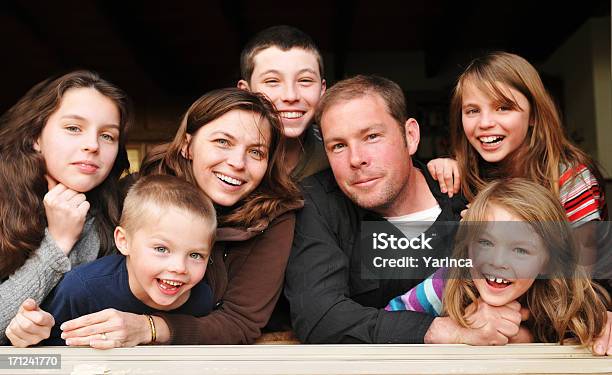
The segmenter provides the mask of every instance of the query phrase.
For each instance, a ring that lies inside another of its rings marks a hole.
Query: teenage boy
[[[48,339],[42,341],[40,345],[66,345],[61,336],[61,324],[77,317],[110,308],[126,312],[146,315],[151,329],[150,343],[154,343],[156,334],[154,322],[150,314],[161,311],[198,316],[208,315],[212,308],[212,290],[202,279],[205,273],[216,230],[216,215],[211,201],[197,187],[173,176],[154,175],[139,179],[130,189],[126,197],[119,226],[115,230],[115,243],[121,254],[106,256],[69,272],[40,307],[54,316],[55,324]],[[114,341],[113,331],[101,334],[99,340]],[[105,345],[99,342],[98,347]]]
[[[311,38],[299,29],[289,26],[282,25],[271,27],[260,32],[249,41],[241,53],[241,80],[237,83],[239,88],[265,94],[276,107],[282,119],[285,134],[288,138],[286,163],[292,171],[292,176],[298,180],[324,169],[328,166],[318,129],[312,126],[315,111],[318,103],[326,88],[323,62],[320,51]]]

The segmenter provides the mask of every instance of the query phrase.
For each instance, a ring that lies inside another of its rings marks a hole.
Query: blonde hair
[[[139,178],[130,188],[125,199],[119,225],[129,232],[133,232],[137,230],[152,217],[158,216],[158,211],[170,208],[178,208],[204,220],[209,225],[201,231],[209,230],[210,244],[213,244],[217,223],[215,210],[210,199],[197,187],[180,178],[168,175],[152,175]]]
[[[545,88],[537,71],[529,62],[517,55],[504,52],[494,52],[483,57],[474,59],[459,77],[451,98],[450,113],[451,135],[454,153],[460,169],[462,190],[466,198],[471,201],[488,182],[500,177],[524,177],[547,188],[558,197],[559,191],[560,165],[572,166],[578,163],[586,166],[595,176],[600,186],[605,186],[602,175],[594,161],[585,153],[571,143],[564,133],[558,111],[553,100]],[[484,92],[500,104],[518,110],[525,110],[519,106],[515,99],[502,89],[504,85],[516,90],[526,97],[530,105],[529,122],[529,129],[523,145],[513,156],[514,162],[504,163],[504,167],[487,165],[471,145],[464,133],[462,121],[462,101],[466,87],[471,85]]]
[[[471,205],[457,232],[454,256],[458,258],[468,258],[468,248],[481,232],[486,224],[487,212],[493,204],[501,207],[528,223],[546,246],[548,251],[547,278],[537,279],[521,299],[522,305],[530,311],[529,325],[536,341],[543,342],[562,342],[570,334],[576,336],[582,344],[588,344],[601,333],[606,321],[606,307],[610,302],[609,296],[603,288],[591,282],[587,275],[577,266],[578,248],[572,237],[571,229],[563,209],[556,198],[544,187],[528,180],[520,178],[512,178],[491,183],[482,190]],[[465,317],[466,308],[472,303],[476,303],[479,294],[470,275],[469,268],[454,268],[450,270],[443,298],[444,313],[463,326],[468,328],[468,323]]]

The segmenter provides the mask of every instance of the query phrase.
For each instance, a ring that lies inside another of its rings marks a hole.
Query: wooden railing
[[[462,345],[264,345],[242,346],[157,346],[114,349],[105,351],[85,348],[49,347],[21,349],[0,346],[0,357],[11,355],[42,356],[52,354],[61,354],[61,368],[53,370],[1,369],[0,374],[162,374],[182,375],[189,374],[443,374],[612,374],[612,357],[594,357],[587,349],[575,346],[561,346],[554,344],[523,344],[498,347],[477,347]]]

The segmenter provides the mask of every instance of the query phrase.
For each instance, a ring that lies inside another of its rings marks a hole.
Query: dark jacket
[[[427,314],[408,311],[390,312],[383,310],[390,299],[409,290],[422,280],[416,279],[369,279],[362,277],[361,260],[358,248],[362,221],[370,217],[385,220],[375,214],[359,208],[345,196],[336,183],[331,170],[327,170],[305,179],[302,184],[306,205],[297,215],[293,246],[287,270],[285,294],[290,302],[292,323],[296,335],[302,342],[313,343],[422,343],[433,318]],[[429,174],[423,163],[413,160],[415,166],[421,170],[433,195],[442,209],[437,221],[459,221],[461,212],[465,207],[465,200],[461,197],[450,198],[440,192],[438,184]]]
[[[253,231],[235,228],[219,228],[211,257],[205,278],[213,290],[215,304],[215,309],[207,316],[198,318],[184,315],[157,314],[165,320],[169,327],[171,336],[169,344],[191,345],[214,344],[250,344],[261,335],[261,330],[268,321],[282,290],[284,274],[292,243],[295,215],[292,211],[283,214],[272,220],[268,227]]]
[[[147,304],[136,298],[130,289],[126,257],[120,254],[115,254],[100,258],[92,262],[77,267],[66,273],[63,279],[41,305],[42,309],[53,315],[55,322],[50,337],[38,344],[45,346],[66,345],[65,340],[61,338],[61,324],[84,315],[112,308],[125,312],[137,314],[155,314],[160,311],[146,305]],[[196,316],[204,316],[210,313],[212,306],[212,290],[203,280],[192,287],[188,300],[175,309],[167,312],[169,314],[186,314]]]

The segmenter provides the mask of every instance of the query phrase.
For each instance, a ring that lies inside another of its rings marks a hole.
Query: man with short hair
[[[459,197],[450,198],[441,192],[437,183],[428,172],[424,164],[412,158],[418,147],[420,132],[418,122],[406,115],[404,95],[400,87],[392,81],[377,76],[359,76],[336,83],[323,97],[315,116],[321,127],[325,149],[332,170],[323,171],[304,180],[305,208],[298,214],[292,252],[287,270],[285,293],[290,302],[293,327],[298,338],[307,343],[466,343],[476,344],[506,343],[509,337],[517,335],[521,319],[518,304],[494,308],[482,303],[470,318],[473,328],[462,328],[446,317],[433,318],[427,314],[409,311],[391,312],[383,310],[390,299],[412,288],[428,275],[419,274],[418,267],[413,267],[413,273],[383,273],[384,278],[372,276],[364,262],[372,259],[371,250],[364,252],[362,240],[370,221],[398,230],[408,238],[427,235],[433,248],[445,248],[441,253],[447,253],[452,244],[453,231],[444,232],[436,229],[436,224],[459,221],[465,202]]]

